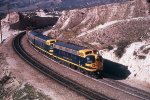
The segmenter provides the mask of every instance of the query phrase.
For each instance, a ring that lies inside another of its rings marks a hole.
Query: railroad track
[[[132,95],[136,97],[141,99],[142,100],[150,100],[150,93],[146,92],[146,91],[135,88],[120,82],[110,79],[104,79],[102,80],[98,80],[98,81],[108,85],[109,86],[121,91],[122,91],[130,95]]]
[[[52,78],[54,80],[58,82],[64,86],[80,94],[81,95],[85,96],[87,99],[94,100],[111,100],[113,99],[106,96],[91,89],[87,88],[80,84],[74,81],[70,80],[70,79],[63,76],[49,68],[38,61],[36,59],[32,58],[31,57],[22,47],[21,43],[19,42],[21,42],[21,38],[25,35],[25,32],[18,34],[14,39],[12,44],[14,49],[19,56],[28,63],[39,71],[42,72],[42,73],[50,78]]]

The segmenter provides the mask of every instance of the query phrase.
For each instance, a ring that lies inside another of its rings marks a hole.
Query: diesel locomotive
[[[37,49],[39,50],[48,56],[52,59],[60,63],[64,64],[69,67],[79,71],[84,74],[91,76],[95,78],[98,78],[100,76],[101,72],[103,69],[103,62],[102,55],[101,57],[97,51],[98,50],[94,50],[87,48],[71,43],[60,41],[57,40],[47,36],[43,35],[42,34],[35,31],[28,31],[27,34],[28,41]]]

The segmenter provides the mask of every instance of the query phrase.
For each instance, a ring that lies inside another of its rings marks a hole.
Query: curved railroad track
[[[113,98],[110,98],[102,94],[90,89],[85,87],[80,84],[69,79],[65,77],[64,77],[58,73],[55,72],[49,68],[37,61],[36,59],[32,58],[31,57],[22,47],[20,41],[21,43],[21,39],[25,34],[25,32],[18,34],[14,39],[12,45],[17,54],[24,60],[39,71],[43,73],[45,75],[53,79],[61,84],[66,87],[84,96],[88,99],[93,100],[110,100]]]
[[[116,81],[111,79],[105,79],[101,80],[97,80],[100,82],[106,84],[106,85],[121,91],[133,96],[138,98],[142,100],[150,100],[150,93],[143,90],[138,89],[134,87],[132,87],[121,82]]]

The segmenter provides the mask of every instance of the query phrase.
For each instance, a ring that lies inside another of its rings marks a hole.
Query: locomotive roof
[[[83,47],[72,43],[62,42],[60,42],[60,41],[53,44],[61,46],[71,49],[75,50],[79,51],[77,50],[82,50],[86,48]]]
[[[44,35],[35,31],[30,32],[35,36],[40,38],[44,40],[47,40],[52,39],[52,38]]]

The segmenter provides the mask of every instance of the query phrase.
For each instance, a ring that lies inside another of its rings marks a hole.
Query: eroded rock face
[[[96,27],[96,26],[105,24],[107,22],[111,22],[111,21],[127,19],[131,18],[147,16],[148,14],[148,5],[146,1],[144,0],[133,0],[123,3],[119,3],[111,4],[100,6],[92,7],[90,8],[78,9],[67,11],[63,11],[62,15],[59,19],[57,23],[51,31],[50,33],[56,33],[57,36],[56,37],[60,35],[58,34],[65,33],[69,33],[75,36],[83,32],[85,32]],[[54,31],[57,30],[59,31]],[[70,36],[69,37],[70,39]]]
[[[10,27],[10,25],[11,25],[15,23],[19,22],[19,17],[18,13],[14,12],[13,12],[9,14],[8,13],[6,17],[1,20],[1,28],[2,36],[2,40],[4,40],[14,34],[17,34],[19,32],[15,30],[12,30]],[[1,37],[1,36],[0,35],[0,37]]]
[[[119,45],[121,43],[130,42],[130,43],[143,40],[149,38],[150,38],[149,30],[150,22],[150,18],[149,16],[147,17],[140,17],[128,19],[120,20],[116,21],[112,21],[104,24],[105,25],[100,25],[91,30],[84,32],[80,34],[76,37],[76,39],[81,40],[88,43],[92,45],[98,46],[100,48],[98,49],[103,48],[112,45]],[[101,45],[98,45],[99,44]]]

